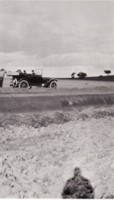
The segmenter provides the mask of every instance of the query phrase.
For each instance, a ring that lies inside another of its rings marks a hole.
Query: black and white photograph
[[[114,199],[114,1],[112,0],[11,0],[0,0],[0,198],[43,199]]]

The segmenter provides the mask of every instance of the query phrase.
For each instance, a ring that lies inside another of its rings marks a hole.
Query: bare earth
[[[0,116],[0,198],[61,198],[61,193],[67,179],[72,176],[74,167],[78,166],[82,169],[82,174],[90,180],[95,190],[95,197],[98,198],[104,197],[108,195],[114,195],[114,132],[114,109],[113,100],[109,106],[108,101],[103,100],[104,104],[98,104],[89,106],[82,105],[84,106],[72,106],[72,102],[77,101],[71,95],[69,102],[69,104],[64,107],[49,110],[49,104],[47,104],[48,109],[43,111],[40,110],[24,112],[15,110],[15,112],[4,112],[4,108],[0,107],[1,111]],[[113,95],[113,87],[105,85],[99,87],[92,92],[100,93],[100,88],[102,93],[104,87],[105,93]],[[7,95],[9,93],[2,89],[0,98],[8,98]],[[68,90],[62,88],[62,95],[67,94],[68,96]],[[53,95],[54,96],[57,92],[50,91],[47,96]],[[18,94],[17,91],[15,92],[10,91],[9,96],[15,93]],[[86,91],[93,87],[89,85],[86,89]],[[23,96],[24,92],[20,91],[20,96]],[[6,106],[3,100],[2,104],[5,109]],[[30,98],[26,91],[26,97]],[[35,89],[30,92],[34,94]],[[78,94],[76,88],[75,95]],[[59,99],[61,95],[59,90]],[[63,100],[67,99],[65,95]],[[81,88],[84,92],[84,87]],[[38,96],[41,96],[41,92]],[[23,98],[23,104],[24,102],[24,96]],[[29,103],[29,100],[25,102]]]

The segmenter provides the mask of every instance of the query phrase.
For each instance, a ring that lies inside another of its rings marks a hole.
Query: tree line
[[[83,72],[79,72],[77,75],[79,79],[85,79],[83,78],[87,77],[87,73]],[[104,73],[108,75],[111,74],[111,70],[104,70]],[[74,71],[71,75],[71,78],[74,79],[76,74]],[[100,76],[102,76],[101,74]]]

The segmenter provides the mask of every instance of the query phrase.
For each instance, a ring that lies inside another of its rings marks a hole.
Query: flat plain
[[[76,166],[80,167],[82,171],[82,174],[90,180],[95,190],[95,198],[99,198],[114,195],[114,136],[113,132],[114,128],[114,82],[60,80],[58,82],[58,88],[55,90],[48,88],[32,88],[31,90],[27,89],[14,89],[8,87],[8,80],[5,80],[3,87],[0,90],[0,189],[0,198],[61,198],[62,190],[67,179],[73,175],[73,171]]]

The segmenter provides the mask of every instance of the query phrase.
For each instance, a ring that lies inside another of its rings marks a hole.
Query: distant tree
[[[111,73],[111,70],[104,70],[104,73],[108,75]]]
[[[87,74],[83,72],[79,72],[77,75],[80,79],[84,79],[87,75]]]
[[[71,78],[74,79],[75,77],[75,73],[74,71],[71,75]]]

